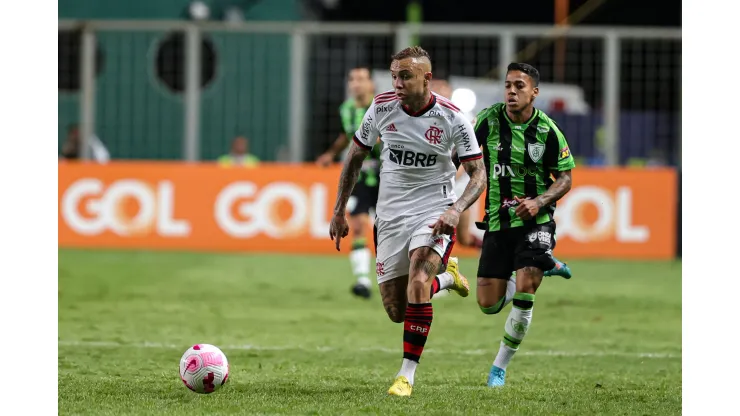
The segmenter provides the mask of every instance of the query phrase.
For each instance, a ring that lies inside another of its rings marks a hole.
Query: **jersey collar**
[[[429,101],[426,106],[422,108],[422,109],[415,113],[412,112],[404,105],[401,106],[404,112],[410,116],[414,117],[418,117],[424,114],[436,105],[436,98],[434,94],[432,93]]]
[[[533,121],[536,117],[538,113],[539,110],[537,108],[533,108],[533,111],[531,116],[526,122],[522,123],[516,123],[511,120],[507,112],[505,107],[503,112],[506,119],[510,124],[516,124],[527,125]]]

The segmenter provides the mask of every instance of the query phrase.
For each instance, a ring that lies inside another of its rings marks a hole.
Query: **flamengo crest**
[[[435,126],[430,126],[428,130],[426,131],[425,136],[429,143],[434,145],[437,144],[441,144],[441,142],[442,130],[439,128]]]
[[[533,144],[528,144],[528,152],[533,162],[537,162],[541,159],[544,154],[545,149],[545,145],[541,143],[537,143]]]

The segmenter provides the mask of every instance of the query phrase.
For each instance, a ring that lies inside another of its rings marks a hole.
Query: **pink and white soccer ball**
[[[196,344],[187,350],[182,357],[180,361],[180,377],[186,387],[197,393],[205,394],[214,392],[227,382],[229,375],[229,366],[228,361],[224,353],[218,348],[212,345],[206,344]]]

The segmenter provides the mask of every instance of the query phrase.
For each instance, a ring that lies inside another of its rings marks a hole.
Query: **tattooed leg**
[[[396,323],[400,323],[404,322],[407,304],[407,290],[409,278],[407,274],[379,284],[379,288],[382,301],[389,318]]]
[[[430,290],[432,282],[439,270],[442,260],[440,256],[431,247],[420,247],[413,250],[411,254],[411,263],[408,290],[408,295],[409,303],[426,303],[430,302]]]

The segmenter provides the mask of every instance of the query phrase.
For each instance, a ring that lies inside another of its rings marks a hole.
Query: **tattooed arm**
[[[358,179],[363,161],[370,151],[355,144],[353,144],[344,164],[340,177],[336,202],[332,219],[330,225],[330,238],[334,240],[337,251],[340,251],[340,240],[349,234],[349,226],[347,222],[345,211],[351,193]]]
[[[339,181],[337,197],[334,210],[334,215],[344,215],[349,198],[354,187],[357,182],[363,162],[369,153],[369,151],[355,144],[353,144],[346,158],[340,177]]]
[[[471,124],[459,113],[455,113],[456,121],[461,123],[453,127],[453,139],[457,156],[471,179],[462,194],[450,208],[446,210],[435,224],[430,226],[433,230],[432,235],[444,234],[452,235],[459,222],[460,214],[477,201],[487,184],[485,167],[483,161],[483,156],[480,149],[480,144],[476,145],[476,134]]]
[[[485,189],[487,183],[485,166],[482,157],[474,160],[463,162],[463,167],[471,179],[462,194],[453,205],[453,208],[460,213],[461,213],[467,209],[476,202]]]
[[[537,203],[540,208],[551,205],[561,199],[566,193],[570,191],[572,184],[572,174],[570,170],[566,170],[564,171],[557,171],[553,174],[558,176],[557,177],[556,181],[552,184],[546,192],[536,198]]]
[[[570,170],[555,172],[552,174],[557,175],[557,180],[549,188],[546,192],[533,199],[527,199],[516,197],[515,198],[519,204],[516,208],[515,214],[524,220],[529,220],[537,216],[541,209],[556,202],[571,189],[572,177]]]
[[[470,180],[463,193],[451,207],[445,211],[436,223],[430,226],[433,230],[433,235],[444,234],[451,235],[459,222],[460,214],[472,205],[479,197],[485,188],[486,184],[486,173],[482,159],[478,157],[473,160],[464,161],[463,165],[470,178]]]
[[[546,192],[536,198],[537,206],[541,208],[547,206],[551,205],[560,199],[571,189],[572,183],[572,171],[575,167],[575,163],[573,157],[570,153],[566,139],[556,122],[552,121],[545,144],[545,153],[543,157],[543,163],[556,179]]]

